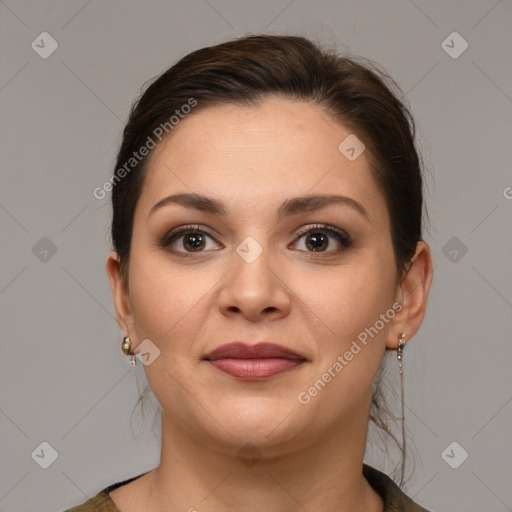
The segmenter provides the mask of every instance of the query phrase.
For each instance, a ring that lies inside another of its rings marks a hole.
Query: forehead
[[[352,162],[340,151],[339,145],[353,133],[318,107],[307,103],[270,97],[257,106],[224,105],[205,108],[185,117],[166,139],[156,147],[148,163],[148,170],[137,209],[147,211],[162,198],[173,193],[195,193],[220,198],[241,213],[244,209],[254,211],[254,207],[274,201],[279,204],[288,197],[316,193],[339,193],[366,202],[370,216],[381,217],[386,205],[370,171],[366,150]]]

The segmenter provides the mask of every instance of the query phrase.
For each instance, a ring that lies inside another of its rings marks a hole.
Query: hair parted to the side
[[[300,36],[252,35],[194,51],[184,57],[153,81],[133,105],[124,132],[116,163],[116,170],[121,169],[157,129],[192,99],[197,102],[189,115],[194,115],[203,109],[221,104],[254,106],[266,98],[276,96],[306,102],[319,107],[335,121],[343,125],[364,142],[373,175],[385,199],[391,221],[391,234],[398,280],[407,269],[418,242],[422,239],[423,189],[421,154],[415,148],[415,123],[403,99],[399,86],[376,63],[358,56],[339,55],[334,51],[322,50],[318,44]],[[122,277],[128,287],[130,252],[134,214],[147,170],[150,152],[112,187],[113,218],[111,230],[113,247],[120,257]],[[405,458],[405,451],[386,424],[385,417],[386,408],[377,388],[374,392],[370,417],[374,424],[392,437]],[[136,407],[147,394],[147,389],[139,398]]]

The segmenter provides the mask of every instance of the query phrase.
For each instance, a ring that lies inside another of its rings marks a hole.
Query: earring
[[[126,356],[130,356],[131,354],[131,364],[133,367],[136,363],[135,358],[136,360],[135,355],[130,353],[131,339],[127,336],[123,338],[123,339],[121,347],[122,351]]]
[[[403,354],[403,350],[405,343],[404,344],[405,333],[402,333],[399,339],[398,343],[397,358],[399,362],[399,371],[400,375],[403,375],[403,368],[402,364]]]
[[[397,357],[399,364],[400,383],[401,391],[401,413],[402,447],[401,481],[403,482],[404,478],[405,466],[405,454],[406,446],[405,426],[404,422],[405,418],[405,414],[404,407],[405,409],[404,398],[403,369],[402,360],[403,362],[403,349],[405,345],[404,338],[405,340],[405,333],[401,333],[398,343]]]

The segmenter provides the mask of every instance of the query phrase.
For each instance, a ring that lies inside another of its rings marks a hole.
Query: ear
[[[428,296],[432,280],[432,262],[430,248],[424,241],[420,241],[417,245],[415,253],[404,276],[402,278],[397,290],[395,301],[402,305],[402,308],[394,317],[391,328],[390,327],[386,345],[388,349],[396,349],[398,346],[398,341],[403,332],[406,342],[412,338],[418,330],[424,318]]]
[[[112,251],[108,257],[106,264],[106,269],[110,284],[113,303],[115,308],[117,321],[125,336],[134,335],[134,328],[133,317],[130,304],[128,290],[128,284],[121,275],[120,270],[120,259],[117,252]]]

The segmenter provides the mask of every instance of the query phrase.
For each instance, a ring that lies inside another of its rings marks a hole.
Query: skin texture
[[[381,511],[384,503],[363,478],[361,469],[365,448],[373,381],[386,348],[396,349],[401,332],[407,341],[415,334],[423,319],[432,271],[429,247],[420,241],[408,273],[398,282],[385,200],[371,174],[365,152],[351,162],[337,148],[351,132],[314,105],[270,97],[254,108],[229,105],[209,108],[186,117],[154,151],[135,214],[128,283],[119,278],[119,256],[112,251],[106,264],[119,325],[132,340],[132,352],[146,338],[157,346],[161,354],[145,370],[150,386],[162,409],[162,444],[160,464],[157,469],[110,493],[120,511],[144,510],[257,511],[296,511],[299,505],[307,510]],[[239,380],[216,369],[202,358],[217,346],[237,340],[252,344],[265,340],[289,347],[307,360],[295,369],[261,382]],[[306,406],[298,401],[298,394],[309,389],[363,331],[397,302],[403,307]],[[277,208],[294,196],[339,194],[359,202],[366,214],[347,204],[333,204],[318,211],[299,211],[278,221]],[[166,205],[150,213],[151,208],[165,197],[179,193],[204,195],[224,203],[225,217],[176,205]],[[353,244],[346,248],[324,228],[313,229],[328,236],[321,252],[313,252],[307,235],[296,236],[299,229],[327,224],[348,232]],[[197,224],[204,240],[202,251],[192,252],[183,233],[165,248],[159,243],[174,227]],[[262,255],[249,264],[235,250],[248,235],[261,245]],[[249,442],[257,447],[259,460],[249,468],[236,454]]]

